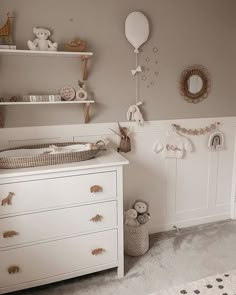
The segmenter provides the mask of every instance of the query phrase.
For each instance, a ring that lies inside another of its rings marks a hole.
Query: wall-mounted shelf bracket
[[[87,80],[88,74],[88,69],[87,71],[88,65],[88,61],[89,57],[87,56],[83,56],[82,58],[81,56],[82,66],[82,71],[83,77],[83,81]]]
[[[89,117],[90,103],[85,103],[83,107],[84,109],[84,123],[88,123],[89,121]]]
[[[1,107],[0,110],[0,128],[3,128],[4,126],[4,118],[3,107]]]

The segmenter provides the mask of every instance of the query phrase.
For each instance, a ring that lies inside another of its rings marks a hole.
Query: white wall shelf
[[[54,101],[36,102],[0,102],[0,106],[7,106],[24,105],[40,105],[59,104],[57,105],[64,104],[88,104],[95,103],[95,101],[93,100],[86,100],[84,101],[58,101],[52,102]]]
[[[83,81],[87,80],[88,73],[87,69],[88,65],[88,59],[93,56],[93,52],[77,52],[55,51],[40,51],[22,50],[0,49],[0,55],[27,56],[32,57],[36,56],[41,57],[77,57],[81,58],[82,64],[82,71]],[[77,104],[83,104],[84,112],[84,122],[87,123],[89,122],[89,114],[90,104],[95,103],[93,100],[89,100],[85,101],[68,101],[46,102],[0,102],[0,107],[8,106],[33,105],[51,105],[56,104],[54,105]],[[1,111],[0,114],[0,127],[4,127],[4,117]]]
[[[15,55],[34,56],[55,56],[74,57],[79,57],[77,56],[84,57],[88,57],[93,56],[93,53],[91,52],[75,52],[57,51],[41,51],[23,50],[18,50],[4,49],[0,49],[0,54],[3,55]]]

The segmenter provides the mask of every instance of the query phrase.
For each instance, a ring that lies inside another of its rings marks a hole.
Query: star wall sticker
[[[144,85],[145,83],[146,88],[152,88],[156,86],[157,85],[159,73],[158,68],[158,60],[157,58],[159,54],[159,50],[157,46],[153,46],[150,48],[146,48],[142,50],[142,52],[141,56],[143,60],[141,64],[142,64],[142,72],[146,74],[141,75],[141,81]]]

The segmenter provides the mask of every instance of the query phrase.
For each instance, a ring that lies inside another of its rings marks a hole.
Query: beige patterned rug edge
[[[193,282],[182,285],[168,289],[158,291],[149,295],[183,295],[181,294],[191,295],[236,295],[236,270],[231,271],[227,272],[213,276],[210,276],[206,278]]]

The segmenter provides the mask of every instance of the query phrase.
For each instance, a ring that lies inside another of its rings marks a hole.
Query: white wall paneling
[[[236,117],[212,118],[157,121],[145,122],[144,126],[137,126],[132,123],[121,123],[124,125],[133,126],[132,141],[132,152],[125,155],[131,163],[124,170],[124,189],[125,207],[131,206],[134,200],[140,198],[147,200],[150,204],[151,215],[150,232],[156,232],[170,229],[175,225],[179,227],[189,226],[234,217],[234,201],[236,193],[236,171],[236,160],[234,156]],[[119,142],[118,136],[114,135],[110,128],[117,129],[117,123],[104,123],[100,124],[81,125],[16,128],[8,128],[0,130],[0,147],[4,148],[40,142],[83,141],[94,141],[107,138],[111,141],[111,147],[115,148]],[[161,154],[153,154],[152,145],[157,138],[164,139],[167,131],[173,122],[187,128],[202,128],[218,120],[221,124],[221,129],[225,135],[226,146],[224,151],[216,152],[210,152],[207,147],[208,141],[208,135],[194,136],[189,136],[194,148],[193,153],[187,153],[184,159],[164,159]]]

